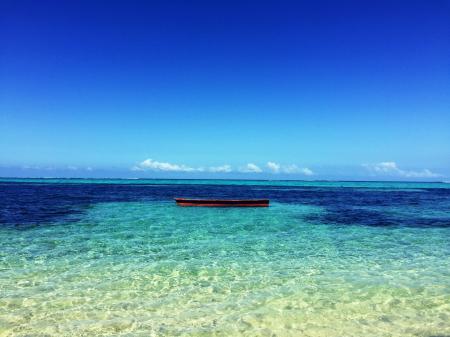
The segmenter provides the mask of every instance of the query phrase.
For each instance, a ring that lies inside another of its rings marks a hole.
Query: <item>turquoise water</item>
[[[450,335],[450,227],[450,193],[438,185],[367,183],[335,183],[332,187],[323,183],[283,182],[234,184],[230,187],[216,183],[207,185],[165,181],[148,186],[121,185],[110,181],[107,186],[61,182],[23,181],[0,184],[3,200],[0,233],[0,336],[441,336]],[[174,193],[183,197],[207,192],[211,195],[236,192],[241,195],[270,196],[273,204],[268,208],[183,208],[175,206],[170,197]]]

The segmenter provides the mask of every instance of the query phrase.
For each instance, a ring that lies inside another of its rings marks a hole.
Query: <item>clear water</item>
[[[3,180],[0,186],[0,336],[450,336],[450,190],[446,184],[396,183],[165,181],[93,181]],[[175,196],[248,197],[270,197],[270,208],[178,208],[171,199]]]

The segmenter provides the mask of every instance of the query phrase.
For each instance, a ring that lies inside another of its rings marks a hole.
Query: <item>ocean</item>
[[[450,336],[450,184],[436,183],[179,180],[0,179],[0,336],[337,336],[422,336],[427,337]],[[242,198],[271,198],[269,208],[227,208],[177,207],[173,197]]]

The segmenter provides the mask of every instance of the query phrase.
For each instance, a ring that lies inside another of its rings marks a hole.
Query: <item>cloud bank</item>
[[[363,164],[362,166],[366,168],[372,175],[385,176],[394,176],[408,178],[433,178],[442,177],[442,175],[431,171],[428,169],[423,169],[419,171],[407,170],[400,169],[396,163],[397,162],[382,162],[374,164]]]
[[[181,164],[175,164],[167,162],[162,162],[154,160],[149,158],[132,167],[131,170],[134,171],[149,171],[172,172],[204,172],[223,173],[227,173],[232,171],[231,165],[214,166],[205,168],[203,167],[191,167],[187,165]]]
[[[45,171],[56,171],[61,170],[66,171],[84,171],[82,170],[89,171],[93,171],[93,168],[89,166],[90,167],[80,167],[71,165],[65,166],[49,166],[29,165],[24,165],[20,167],[20,168],[24,170]]]
[[[226,173],[232,172],[232,169],[230,165],[223,165],[221,166],[213,167],[209,167],[208,170],[209,172]]]
[[[266,165],[270,172],[275,173],[296,174],[302,174],[308,176],[314,175],[314,173],[311,169],[307,168],[300,168],[296,165],[295,164],[283,165],[273,162],[269,161]]]
[[[262,169],[256,165],[252,163],[249,163],[243,167],[242,166],[239,170],[240,172],[249,173],[261,173],[262,171]]]
[[[154,171],[177,172],[192,172],[199,170],[188,166],[183,164],[179,165],[166,162],[161,162],[151,159],[147,159],[132,168],[133,171],[145,171],[149,170]]]
[[[183,164],[178,164],[166,162],[162,162],[155,160],[149,158],[139,163],[131,168],[132,171],[148,171],[171,172],[199,172],[222,173],[238,172],[243,173],[267,173],[300,174],[307,176],[310,176],[315,174],[310,168],[299,168],[296,164],[283,165],[270,161],[266,164],[267,170],[264,170],[259,166],[253,163],[249,163],[234,170],[230,165],[226,164],[220,166],[200,167],[193,167]]]

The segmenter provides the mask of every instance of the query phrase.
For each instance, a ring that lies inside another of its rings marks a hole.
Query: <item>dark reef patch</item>
[[[445,227],[450,227],[450,189],[429,188],[409,190],[395,189],[304,186],[300,187],[284,186],[239,185],[153,184],[83,184],[2,182],[0,186],[0,225],[23,229],[31,226],[74,221],[80,218],[88,207],[97,203],[112,202],[155,201],[172,201],[174,197],[243,198],[270,198],[272,202],[318,206],[323,208],[325,212],[312,215],[308,215],[306,219],[314,223],[345,225],[382,226]],[[393,208],[400,209],[402,213],[391,212]]]

